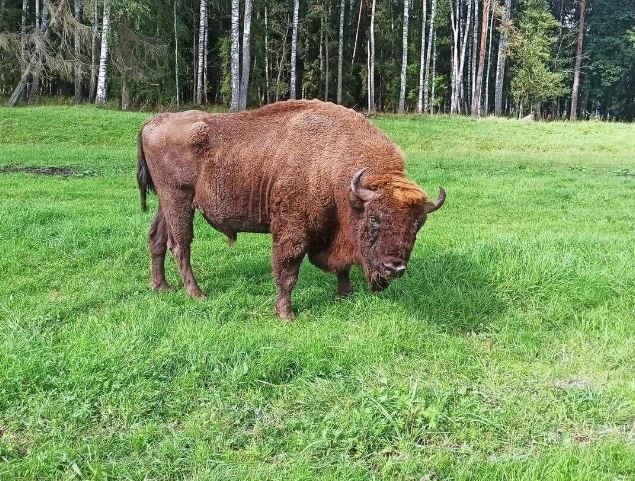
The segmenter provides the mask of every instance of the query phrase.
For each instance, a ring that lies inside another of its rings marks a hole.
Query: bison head
[[[400,175],[371,176],[362,183],[362,177],[367,169],[361,169],[352,177],[350,200],[355,218],[355,233],[361,255],[363,270],[372,290],[379,291],[385,289],[394,278],[400,277],[405,273],[418,230],[424,225],[428,214],[440,208],[445,200],[445,191],[440,186],[440,195],[436,200],[428,201],[426,192]]]

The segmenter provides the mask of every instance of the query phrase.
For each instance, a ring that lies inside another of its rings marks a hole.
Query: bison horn
[[[361,186],[361,178],[367,169],[368,168],[362,168],[354,175],[351,181],[351,189],[355,194],[358,197],[364,202],[369,201],[377,197],[379,194],[373,190],[367,189]]]
[[[444,189],[440,185],[439,190],[439,194],[438,198],[432,201],[425,202],[425,207],[426,215],[437,210],[444,204],[446,197],[446,193]]]

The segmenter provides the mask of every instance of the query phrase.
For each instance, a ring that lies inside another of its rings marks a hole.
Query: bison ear
[[[444,204],[446,197],[446,193],[443,187],[439,187],[439,195],[437,199],[430,201],[425,202],[424,207],[425,213],[428,214],[437,210]]]
[[[361,184],[361,178],[367,169],[368,168],[362,168],[354,175],[351,181],[351,190],[356,197],[363,202],[366,202],[376,198],[380,195],[378,192],[365,188]]]

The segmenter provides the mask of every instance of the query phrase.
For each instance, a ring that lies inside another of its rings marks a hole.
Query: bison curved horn
[[[437,210],[444,204],[446,197],[446,193],[444,189],[440,185],[439,190],[439,194],[438,198],[432,201],[425,202],[425,210],[426,214],[433,212]]]
[[[355,194],[358,197],[364,202],[369,201],[377,197],[379,194],[373,190],[367,189],[361,186],[361,178],[367,169],[368,168],[362,168],[354,175],[351,181],[351,189]]]

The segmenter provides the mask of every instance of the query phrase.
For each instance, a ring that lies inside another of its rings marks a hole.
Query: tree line
[[[482,115],[537,116],[544,118],[592,118],[634,120],[635,110],[635,0],[379,0],[0,0],[0,93],[9,105],[41,102],[46,97],[73,97],[75,101],[154,109],[210,104],[224,105],[235,111],[284,99],[321,98],[361,110]]]

